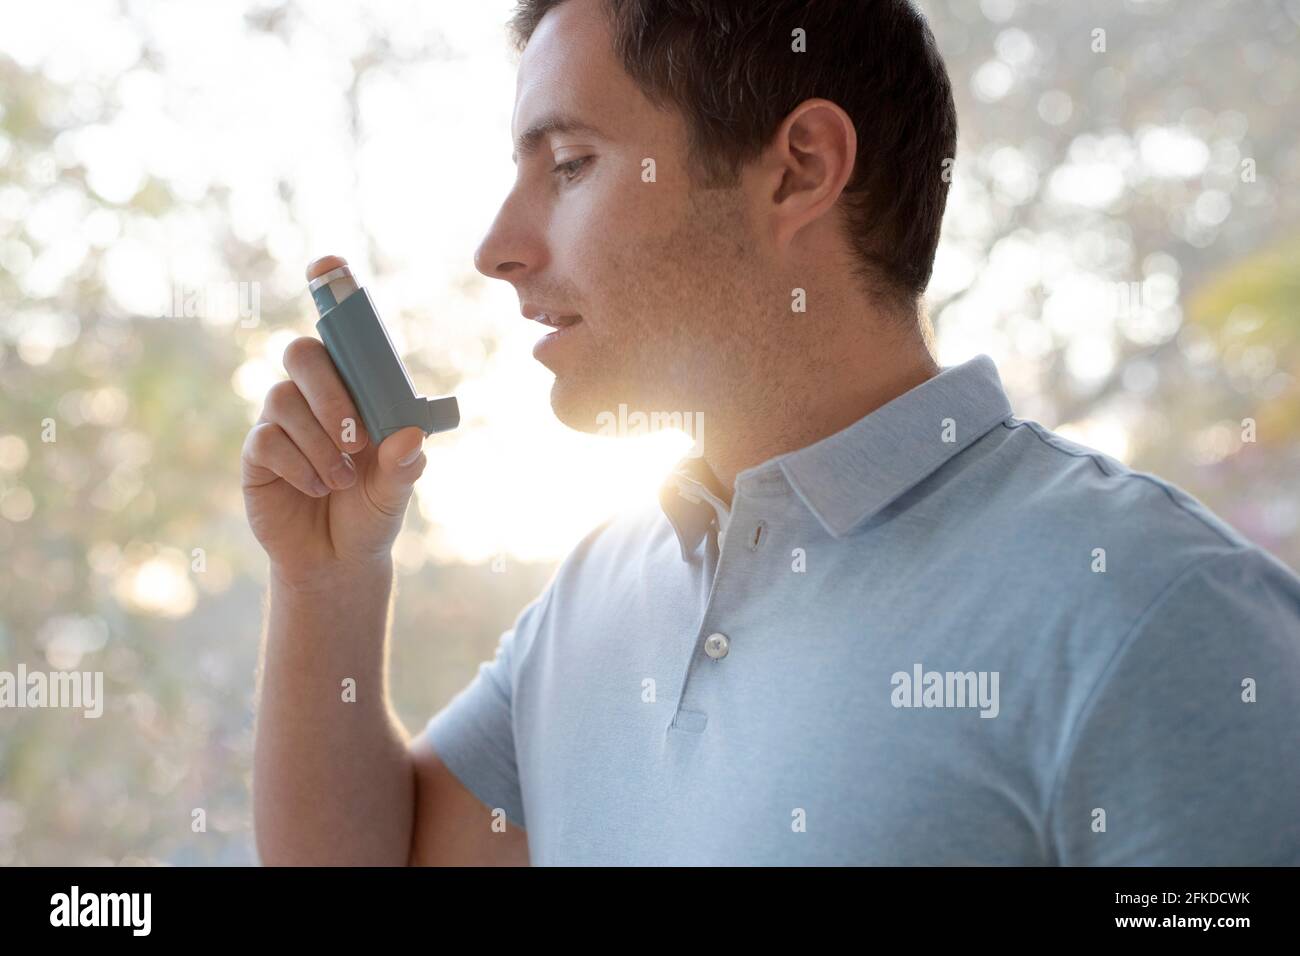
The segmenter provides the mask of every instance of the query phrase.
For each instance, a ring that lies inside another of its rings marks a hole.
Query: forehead
[[[594,126],[612,139],[644,118],[643,111],[651,107],[613,55],[609,27],[601,0],[565,0],[544,15],[520,58],[511,133],[517,137],[540,121],[557,114]]]

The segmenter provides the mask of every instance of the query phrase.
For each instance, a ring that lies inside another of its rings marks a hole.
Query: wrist
[[[268,576],[269,586],[273,596],[311,601],[344,598],[362,593],[373,594],[379,589],[391,589],[393,577],[393,563],[389,555],[384,558],[362,564],[341,563],[328,569],[307,573],[293,573],[271,563]]]

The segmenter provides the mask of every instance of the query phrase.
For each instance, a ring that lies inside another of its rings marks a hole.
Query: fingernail
[[[341,489],[349,487],[354,483],[356,475],[354,469],[347,459],[341,458],[330,472],[330,480],[336,487]]]
[[[329,494],[329,488],[317,477],[314,475],[309,483],[309,488],[316,497],[322,497]]]
[[[398,460],[398,465],[404,467],[413,463],[418,458],[422,451],[422,442],[416,444],[414,449],[405,456]]]

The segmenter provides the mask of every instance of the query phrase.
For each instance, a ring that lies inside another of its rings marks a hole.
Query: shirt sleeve
[[[1046,824],[1058,864],[1095,866],[1164,865],[1200,866],[1300,864],[1300,579],[1266,552],[1250,547],[1200,561],[1174,581],[1142,616],[1108,665],[1073,726]]]
[[[513,715],[514,692],[519,658],[532,641],[550,591],[550,587],[521,611],[512,626],[500,636],[493,660],[481,662],[474,678],[431,718],[423,733],[443,762],[468,790],[489,808],[502,808],[509,822],[523,829],[525,825],[523,798],[517,764]]]

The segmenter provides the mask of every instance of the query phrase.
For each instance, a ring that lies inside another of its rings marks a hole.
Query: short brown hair
[[[708,188],[734,185],[742,165],[757,157],[788,114],[802,101],[819,96],[837,103],[854,122],[859,144],[854,169],[843,196],[845,223],[859,262],[857,274],[865,287],[913,306],[929,282],[946,202],[951,161],[956,157],[957,118],[949,78],[928,23],[909,0],[602,0],[612,27],[615,53],[629,75],[656,106],[674,105],[685,116],[692,160],[704,171],[695,180]],[[564,0],[519,0],[510,27],[514,45],[522,52],[543,16]],[[793,52],[794,29],[803,29],[807,52]]]

